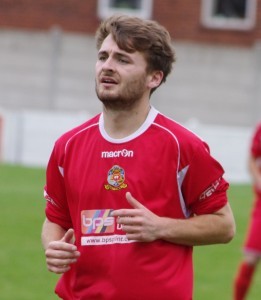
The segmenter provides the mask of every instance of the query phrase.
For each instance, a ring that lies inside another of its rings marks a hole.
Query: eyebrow
[[[113,55],[116,57],[125,57],[131,60],[133,59],[131,57],[128,53],[124,52],[115,52]],[[102,50],[98,52],[98,56],[101,55],[108,55],[109,51],[103,50]]]

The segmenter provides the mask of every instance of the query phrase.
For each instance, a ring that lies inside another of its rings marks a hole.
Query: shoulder
[[[176,141],[181,147],[196,147],[200,145],[202,145],[207,146],[203,139],[193,132],[181,124],[170,118],[160,113],[158,113],[158,114],[154,121],[154,125],[158,126],[159,127],[173,137]]]
[[[63,134],[57,139],[55,143],[55,147],[60,149],[62,148],[64,149],[69,141],[76,136],[81,133],[96,126],[98,126],[100,113],[99,114],[83,123],[71,129]]]
[[[253,134],[252,136],[252,140],[250,146],[250,153],[255,157],[260,157],[261,155],[261,123],[260,123],[258,124],[257,124]]]
[[[252,135],[252,144],[256,144],[256,146],[261,145],[261,123],[260,123],[258,124],[257,124],[254,131]]]
[[[261,135],[261,122],[258,124],[257,125],[255,131],[258,135]]]

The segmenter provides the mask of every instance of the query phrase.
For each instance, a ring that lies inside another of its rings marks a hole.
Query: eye
[[[103,54],[99,54],[98,56],[98,60],[101,61],[105,61],[107,59],[107,55]]]
[[[119,58],[119,62],[123,64],[128,64],[129,63],[127,59],[121,58]]]

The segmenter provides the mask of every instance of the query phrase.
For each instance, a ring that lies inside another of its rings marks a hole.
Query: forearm
[[[55,273],[60,274],[67,272],[70,268],[71,264],[76,263],[80,255],[80,253],[77,248],[72,242],[74,238],[74,233],[73,229],[66,230],[57,224],[49,221],[50,220],[46,219],[43,225],[42,234],[42,242],[45,252],[47,266],[48,270]]]
[[[249,159],[248,163],[249,171],[252,177],[254,182],[258,185],[261,185],[261,173],[260,166],[257,161],[253,156],[250,156]]]
[[[124,232],[129,240],[134,240],[142,242],[149,242],[157,240],[163,240],[174,243],[191,246],[198,245],[203,245],[229,242],[233,237],[235,233],[235,224],[233,214],[228,203],[222,208],[215,213],[197,216],[187,219],[175,219],[158,216],[144,206],[128,192],[126,194],[127,201],[134,209],[121,209],[113,211],[111,215],[112,216],[117,218],[117,223],[121,225]]]
[[[46,250],[50,242],[60,240],[64,235],[66,231],[66,230],[57,224],[50,221],[46,218],[43,225],[42,230],[41,238],[44,249]]]
[[[235,225],[233,217],[228,205],[214,214],[210,214],[198,216],[183,220],[179,219],[162,218],[159,220],[159,224],[158,238],[174,243],[191,246],[200,245],[205,245],[221,243],[226,243],[230,241],[233,237],[235,233]]]

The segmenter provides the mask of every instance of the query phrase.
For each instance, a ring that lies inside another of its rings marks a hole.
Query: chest
[[[177,146],[173,143],[156,139],[144,138],[138,138],[130,142],[119,144],[110,143],[98,137],[92,140],[87,140],[86,142],[76,143],[70,149],[64,166],[68,200],[69,203],[77,203],[85,209],[115,209],[125,207],[127,203],[125,195],[128,190],[138,199],[150,209],[158,213],[166,214],[168,210],[168,204],[179,197],[179,189],[177,181],[177,176],[179,161],[179,154]]]

